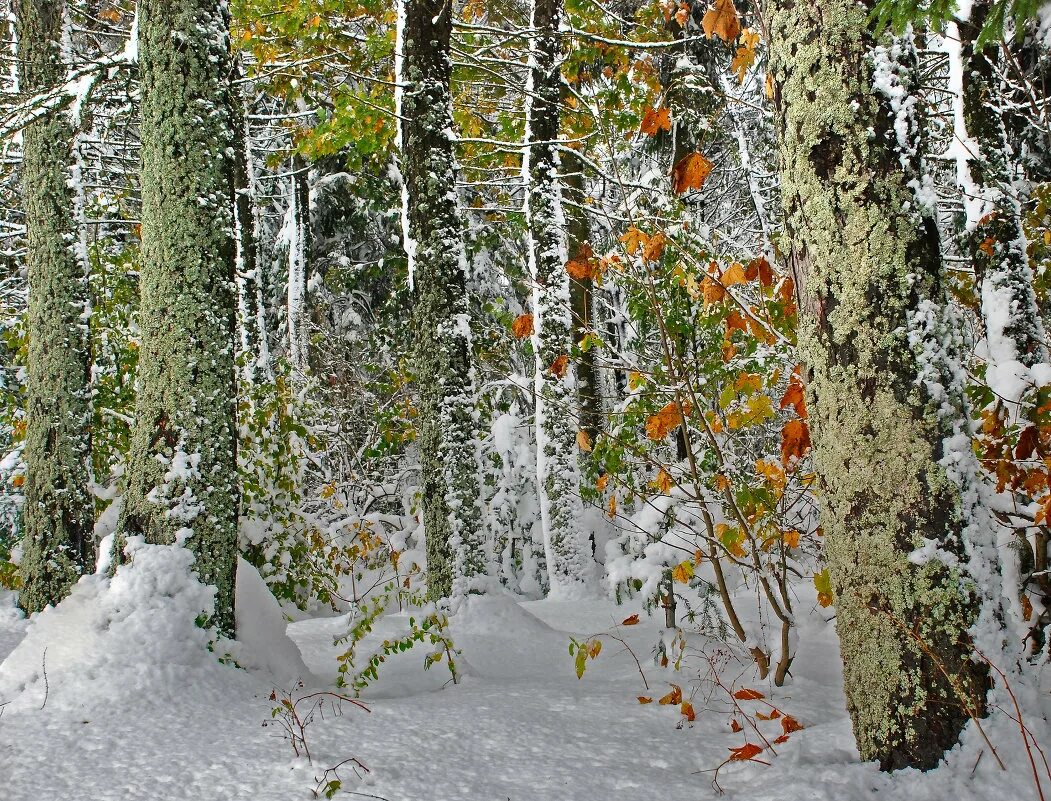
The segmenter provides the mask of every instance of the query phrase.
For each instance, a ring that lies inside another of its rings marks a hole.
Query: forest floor
[[[156,608],[145,613],[146,628],[128,623],[126,605],[134,590],[117,595],[109,619],[85,612],[91,599],[74,598],[28,622],[0,597],[0,660],[14,652],[0,669],[0,796],[9,801],[130,801],[307,799],[333,775],[323,771],[340,763],[341,797],[417,801],[690,801],[718,797],[712,770],[746,742],[763,744],[746,713],[770,743],[783,732],[782,718],[758,720],[773,705],[805,727],[748,761],[727,762],[716,777],[726,798],[759,801],[850,801],[857,799],[1020,801],[1038,796],[1017,728],[1002,714],[984,727],[1008,768],[1001,770],[973,725],[939,770],[923,774],[911,770],[889,776],[858,760],[843,697],[834,624],[812,614],[800,631],[799,654],[788,686],[775,688],[738,663],[725,665],[720,678],[730,689],[753,688],[766,696],[733,710],[728,693],[702,679],[707,663],[700,653],[718,654],[718,645],[697,635],[689,639],[688,657],[678,672],[655,666],[651,652],[661,636],[658,619],[642,612],[640,624],[617,629],[639,660],[648,688],[630,651],[609,639],[579,680],[569,650],[570,639],[604,632],[640,609],[608,602],[518,602],[509,598],[472,598],[453,619],[452,632],[465,676],[453,686],[443,663],[423,671],[424,645],[383,665],[378,682],[363,694],[368,713],[344,701],[338,714],[329,706],[304,729],[312,761],[296,757],[271,717],[271,691],[291,688],[290,677],[218,664],[213,655],[182,659],[183,636]],[[298,694],[333,689],[339,649],[332,640],[348,628],[346,616],[303,619],[286,627],[303,657],[286,655],[269,666],[279,674],[298,666],[305,686]],[[140,628],[158,638],[152,666],[132,665],[131,652],[111,638],[133,641]],[[383,617],[371,637],[377,641],[407,630],[406,614]],[[696,720],[687,722],[679,706],[656,703],[677,684],[696,711]],[[104,659],[84,650],[101,646],[111,655]],[[742,732],[731,731],[733,719],[745,725]],[[164,590],[177,599],[183,588]]]

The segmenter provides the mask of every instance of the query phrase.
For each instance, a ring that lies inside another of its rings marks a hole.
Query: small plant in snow
[[[275,704],[271,710],[270,720],[262,722],[264,727],[276,725],[281,728],[284,739],[289,742],[296,757],[305,757],[309,762],[313,762],[306,736],[306,729],[318,717],[324,718],[327,713],[331,718],[343,715],[342,705],[345,701],[367,712],[372,711],[360,701],[340,694],[328,691],[304,692],[304,683],[299,681],[289,690],[274,688],[268,699]],[[326,776],[335,769],[326,770]]]

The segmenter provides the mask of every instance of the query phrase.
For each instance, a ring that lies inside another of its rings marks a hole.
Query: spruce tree
[[[230,80],[232,66],[225,1],[221,0],[140,0],[138,27],[141,76],[142,202],[141,333],[137,404],[121,527],[122,536],[141,535],[152,543],[184,542],[196,555],[195,569],[202,581],[217,586],[215,622],[223,632],[232,633],[238,510],[234,363],[236,322],[234,204],[235,118]]]
[[[26,431],[23,455],[26,464],[21,604],[29,612],[60,601],[81,575],[93,569],[95,552],[93,536],[93,502],[89,491],[90,429],[90,367],[88,319],[90,308],[87,276],[75,253],[74,200],[70,182],[74,131],[67,111],[62,107],[36,117],[24,130],[23,190],[28,240],[26,263],[29,284]],[[19,76],[22,90],[29,95],[57,86],[65,80],[65,67],[61,58],[65,3],[52,0],[21,0],[14,5],[19,45]]]

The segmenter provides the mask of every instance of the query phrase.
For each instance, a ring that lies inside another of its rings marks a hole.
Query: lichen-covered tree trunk
[[[238,509],[234,361],[236,330],[235,245],[233,214],[235,119],[230,81],[231,60],[226,3],[222,0],[139,0],[138,25],[142,96],[142,245],[139,386],[120,533],[124,537],[140,534],[152,543],[184,542],[196,555],[195,569],[202,581],[217,588],[215,623],[225,633],[232,633]]]
[[[310,241],[310,194],[309,169],[304,158],[295,154],[292,159],[288,229],[287,327],[288,339],[288,355],[295,374],[300,375],[309,367],[309,316],[307,310],[307,284]]]
[[[451,6],[439,0],[402,0],[399,24],[398,104],[403,118],[401,132],[405,246],[408,257],[414,304],[412,319],[418,396],[418,442],[420,450],[422,499],[428,568],[428,591],[434,599],[485,589],[490,561],[481,531],[477,446],[475,432],[475,393],[468,294],[468,269],[455,190],[456,168],[453,154],[450,79]]]
[[[921,366],[908,336],[926,299],[941,300],[939,241],[933,221],[924,215],[908,182],[897,145],[891,101],[874,87],[867,8],[850,0],[770,1],[767,7],[788,253],[801,295],[800,351],[809,369],[808,396],[816,469],[820,478],[826,555],[835,594],[847,702],[862,759],[878,761],[883,769],[934,767],[956,740],[970,714],[983,713],[985,674],[972,660],[968,632],[978,608],[952,560],[964,560],[958,492],[939,465],[944,434],[926,385],[917,380]],[[934,558],[920,558],[919,548],[933,546]]]
[[[26,465],[21,605],[29,612],[60,602],[81,574],[93,570],[95,550],[93,535],[93,503],[89,490],[90,429],[89,352],[88,323],[89,303],[88,280],[75,252],[74,197],[70,182],[74,134],[67,110],[60,109],[37,118],[24,131],[23,187],[28,241],[26,261],[29,288],[27,390],[27,422],[23,455]],[[61,83],[66,78],[60,54],[65,3],[52,0],[19,0],[15,4],[21,89],[30,94]]]
[[[536,423],[537,429],[537,472],[545,550],[551,596],[575,597],[594,592],[595,572],[590,540],[585,529],[577,463],[577,431],[579,411],[574,389],[575,372],[569,361],[573,333],[570,282],[567,267],[566,221],[562,209],[557,142],[559,135],[562,86],[561,75],[560,0],[533,0],[532,15],[531,73],[527,87],[527,139],[524,154],[523,172],[527,185],[525,208],[529,234],[529,257],[533,288]]]

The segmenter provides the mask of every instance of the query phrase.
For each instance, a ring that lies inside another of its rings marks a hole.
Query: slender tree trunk
[[[93,501],[89,491],[90,429],[90,359],[87,315],[90,311],[88,277],[77,257],[73,189],[69,186],[74,134],[68,113],[62,109],[38,118],[24,130],[23,190],[26,214],[28,247],[26,260],[29,288],[29,346],[27,370],[27,423],[23,455],[26,465],[21,605],[28,611],[37,611],[49,604],[57,604],[83,573],[93,570],[95,551],[93,536]],[[15,4],[21,89],[29,95],[61,83],[65,77],[61,48],[65,3],[52,0],[18,0]]]
[[[295,155],[292,159],[292,170],[290,200],[290,229],[288,261],[287,303],[288,347],[289,359],[295,374],[301,374],[308,368],[309,346],[309,316],[307,312],[307,283],[310,242],[310,193],[309,168],[301,156]]]
[[[530,241],[529,259],[534,288],[533,293],[537,445],[539,495],[550,591],[553,596],[573,597],[593,592],[596,579],[591,543],[584,526],[576,442],[579,415],[574,390],[575,371],[568,361],[573,339],[570,281],[566,268],[567,258],[566,225],[562,205],[557,144],[560,130],[561,76],[560,0],[532,0],[532,28],[536,31],[531,46],[531,74],[527,88],[527,134],[523,170],[527,184],[526,214]]]
[[[946,563],[964,558],[958,492],[939,465],[944,434],[908,334],[926,300],[941,301],[939,240],[933,220],[919,207],[898,153],[891,102],[875,89],[866,8],[849,0],[802,0],[794,3],[768,2],[766,8],[778,120],[778,140],[789,259],[801,294],[800,349],[809,368],[808,395],[816,468],[821,482],[826,555],[835,593],[847,701],[862,759],[878,761],[883,769],[932,768],[956,741],[969,716],[984,710],[985,673],[972,661],[967,631],[977,614],[977,603]],[[914,553],[929,542],[946,558],[916,559]]]
[[[140,0],[138,28],[142,94],[142,203],[141,338],[138,397],[121,528],[122,536],[143,535],[149,543],[185,542],[196,556],[195,568],[202,581],[217,587],[215,622],[223,632],[232,633],[238,511],[235,368],[236,311],[234,218],[235,118],[230,80],[232,65],[224,0]]]
[[[441,0],[403,0],[399,23],[398,105],[404,119],[401,131],[405,242],[414,299],[413,330],[416,341],[415,365],[419,398],[418,421],[423,512],[428,566],[428,589],[433,599],[484,589],[489,566],[480,521],[478,464],[474,416],[476,407],[468,293],[468,270],[456,193],[456,167],[453,154],[450,79],[451,6]]]

